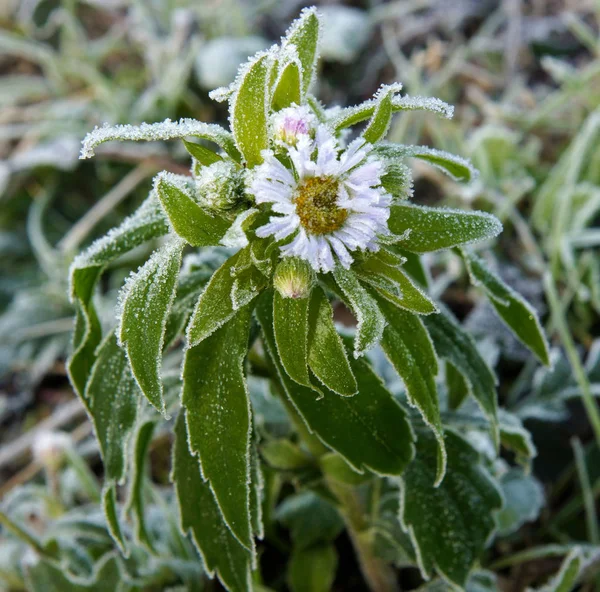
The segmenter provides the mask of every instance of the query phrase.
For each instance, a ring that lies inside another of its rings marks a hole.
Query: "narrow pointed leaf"
[[[456,155],[440,150],[425,146],[421,146],[394,144],[388,144],[384,143],[377,147],[377,153],[389,159],[417,158],[425,161],[444,172],[452,178],[457,181],[469,182],[477,177],[478,174],[476,170],[468,160]]]
[[[206,246],[217,245],[225,235],[232,223],[228,220],[209,213],[196,202],[187,184],[190,178],[175,175],[167,172],[162,172],[155,178],[155,190],[175,232],[192,246]]]
[[[275,111],[288,107],[293,104],[301,105],[301,74],[299,62],[294,61],[290,61],[284,68],[277,79],[275,89],[273,93],[272,106]]]
[[[367,127],[363,133],[363,138],[369,143],[374,144],[384,138],[388,131],[390,125],[393,112],[392,105],[392,99],[395,93],[400,91],[400,85],[390,85],[392,86],[382,87],[378,92],[375,99],[377,103],[370,121]]]
[[[435,484],[439,484],[444,476],[446,465],[446,454],[435,379],[438,371],[437,358],[430,338],[420,318],[413,314],[400,309],[379,297],[378,302],[388,324],[384,332],[381,344],[386,355],[405,385],[410,404],[417,407],[423,418],[434,433],[438,443],[438,462]]]
[[[452,118],[454,110],[452,106],[437,98],[423,97],[397,96],[392,97],[392,112],[419,110],[430,111],[448,119]],[[344,108],[331,119],[330,124],[336,131],[355,125],[372,117],[377,105],[377,101],[373,100],[368,100],[360,105]]]
[[[153,406],[161,413],[166,414],[163,396],[163,389],[161,377],[162,355],[167,320],[175,293],[183,246],[182,241],[175,240],[156,251],[153,255],[135,275],[129,278],[121,294],[121,305],[122,309],[119,330],[119,340],[127,353],[133,374],[142,392]]]
[[[547,340],[536,311],[523,297],[507,285],[495,274],[489,269],[482,259],[473,254],[463,250],[462,255],[467,265],[472,282],[476,285],[483,288],[498,314],[521,342],[533,352],[543,364],[550,366],[549,349]]]
[[[182,403],[186,410],[190,448],[198,457],[203,476],[209,483],[226,522],[237,539],[250,550],[253,545],[250,512],[250,476],[249,455],[251,420],[249,399],[242,366],[248,348],[249,326],[252,309],[247,307],[236,313],[235,317],[199,344],[187,350],[184,362]]]
[[[113,540],[123,554],[126,558],[129,554],[128,547],[121,528],[116,498],[116,487],[114,483],[109,483],[104,489],[102,493],[102,504],[109,532]]]
[[[76,320],[73,338],[73,352],[68,362],[69,377],[76,391],[89,408],[89,404],[85,398],[85,386],[96,357],[96,350],[102,338],[100,325],[92,298],[97,281],[105,267],[120,256],[152,238],[166,234],[170,230],[154,191],[134,214],[129,217],[118,227],[94,243],[85,251],[74,259],[70,271],[70,296],[76,307]]]
[[[193,347],[209,336],[226,322],[234,316],[236,310],[232,298],[232,292],[236,277],[234,273],[239,260],[245,251],[241,251],[228,258],[213,275],[198,301],[187,328],[187,335],[188,347]]]
[[[132,473],[130,489],[128,496],[127,507],[127,512],[132,512],[134,520],[134,528],[136,540],[152,551],[153,547],[146,524],[146,510],[144,486],[147,481],[146,471],[147,457],[148,450],[153,436],[156,423],[154,420],[147,420],[141,424],[136,433],[132,462]]]
[[[398,242],[398,246],[407,251],[418,254],[446,249],[456,246],[465,245],[495,237],[501,232],[502,226],[498,219],[488,213],[439,208],[434,208],[404,204],[395,204],[391,209],[388,225],[391,232],[401,237],[408,230],[407,237]]]
[[[260,539],[264,538],[264,534],[263,512],[262,508],[264,493],[264,478],[257,446],[257,438],[255,434],[250,449],[250,479],[251,483],[250,498],[250,508],[252,528],[254,535]]]
[[[439,307],[416,285],[410,279],[401,268],[387,264],[374,257],[361,264],[357,271],[360,275],[362,280],[367,282],[374,286],[379,294],[392,303],[401,308],[418,314],[427,315],[437,312]],[[379,282],[380,278],[391,284],[391,288]]]
[[[446,362],[446,386],[448,394],[448,405],[451,410],[455,410],[459,408],[470,393],[470,387],[463,375],[454,365],[447,361]]]
[[[276,355],[276,347],[273,329],[272,304],[272,292],[265,292],[257,303],[257,316],[263,330],[265,343],[286,396],[301,416],[309,429],[327,446],[341,455],[359,472],[366,469],[382,474],[396,475],[401,473],[413,455],[412,432],[404,411],[385,388],[365,360],[352,361],[352,369],[358,385],[358,393],[351,397],[341,397],[332,392],[325,390],[323,398],[317,400],[312,390],[296,383],[288,377]]]
[[[308,91],[315,76],[318,57],[318,47],[320,28],[320,24],[314,8],[304,9],[299,19],[296,20],[286,35],[282,48],[285,51],[287,45],[294,45],[296,49],[302,68],[302,90],[304,95]]]
[[[268,81],[272,63],[272,56],[266,52],[247,65],[239,75],[237,83],[237,89],[232,98],[231,109],[231,124],[236,143],[250,168],[262,162],[261,151],[268,148],[268,133],[267,110]]]
[[[448,466],[446,475],[441,485],[437,488],[432,485],[436,478],[438,446],[434,437],[428,432],[423,431],[418,434],[416,457],[401,477],[400,516],[403,527],[409,534],[416,550],[420,569],[424,577],[429,578],[435,570],[448,582],[463,589],[472,569],[494,528],[493,512],[502,506],[502,497],[497,487],[480,463],[478,453],[462,438],[451,432],[446,432],[446,444],[448,451]]]
[[[354,357],[357,358],[376,345],[381,339],[385,325],[385,319],[378,307],[377,303],[364,287],[360,283],[354,274],[338,265],[333,273],[336,282],[345,300],[350,307],[357,320],[357,329],[354,348]]]
[[[129,125],[119,125],[113,126],[107,125],[95,129],[87,135],[82,143],[81,158],[89,158],[93,156],[96,147],[106,142],[115,140],[124,141],[155,141],[175,139],[182,139],[186,137],[195,137],[213,142],[222,148],[235,160],[239,161],[240,156],[230,133],[218,125],[206,123],[192,119],[182,119],[176,122],[168,119],[162,122],[151,124],[143,123],[139,126]]]
[[[329,389],[342,396],[350,396],[355,394],[358,388],[342,341],[336,330],[333,320],[333,310],[321,288],[313,290],[310,306],[310,328],[308,360],[310,368],[317,378]]]
[[[86,398],[90,403],[90,410],[104,465],[105,480],[119,482],[125,477],[127,468],[126,455],[129,438],[136,420],[140,394],[139,388],[132,374],[125,351],[118,344],[114,332],[107,336],[99,348],[96,361],[92,369],[86,391]]]
[[[312,388],[308,370],[308,317],[310,298],[283,298],[279,292],[275,291],[273,301],[274,332],[277,346],[278,355],[287,374],[298,383]]]
[[[251,554],[236,539],[224,522],[219,508],[208,484],[202,479],[198,461],[190,452],[188,445],[188,436],[184,414],[180,413],[175,428],[175,442],[173,450],[173,479],[178,502],[181,527],[184,532],[190,532],[209,575],[216,574],[225,588],[231,592],[251,592],[250,576]]]
[[[188,152],[203,166],[208,166],[224,159],[221,156],[212,150],[204,145],[191,142],[184,140],[184,144]]]
[[[464,331],[458,322],[447,309],[440,313],[423,319],[433,341],[437,354],[451,363],[465,378],[469,386],[469,390],[490,422],[495,443],[499,446],[499,431],[497,413],[496,377],[479,353],[477,346],[470,335]]]

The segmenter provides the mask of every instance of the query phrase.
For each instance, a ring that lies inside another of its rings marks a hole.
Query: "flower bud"
[[[199,173],[195,180],[200,203],[211,210],[221,213],[233,210],[242,205],[245,200],[243,177],[241,173],[232,162],[224,161],[219,161],[199,169]]]
[[[278,265],[275,271],[273,282],[275,288],[283,298],[290,298],[299,299],[308,297],[316,281],[315,273],[308,262],[298,258],[292,257],[286,257]]]
[[[314,132],[316,125],[316,118],[307,106],[295,106],[283,109],[275,114],[273,118],[273,134],[276,142],[283,145],[292,146],[296,145],[300,136],[304,135],[310,137],[314,136]]]

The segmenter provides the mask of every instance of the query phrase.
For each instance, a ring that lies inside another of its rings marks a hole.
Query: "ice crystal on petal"
[[[353,263],[352,250],[378,250],[378,235],[388,235],[387,221],[392,198],[381,186],[381,177],[384,172],[383,163],[370,154],[371,146],[361,139],[355,140],[341,153],[338,142],[326,126],[320,125],[313,140],[307,135],[300,135],[295,146],[288,148],[287,153],[293,167],[293,171],[284,166],[271,151],[264,151],[264,162],[258,167],[251,180],[250,191],[254,194],[257,204],[270,203],[273,215],[267,224],[257,229],[257,237],[273,236],[278,241],[291,239],[279,249],[282,256],[294,256],[309,262],[315,271],[331,272],[338,262],[347,269]]]

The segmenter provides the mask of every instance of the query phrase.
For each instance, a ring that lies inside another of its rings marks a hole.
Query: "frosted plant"
[[[429,276],[420,255],[451,248],[465,263],[473,284],[483,290],[500,317],[543,363],[548,363],[548,347],[534,310],[466,246],[494,237],[502,230],[498,219],[486,213],[414,205],[409,159],[419,158],[447,173],[455,181],[470,181],[476,173],[467,160],[433,148],[384,142],[393,114],[419,109],[450,118],[453,108],[439,100],[405,96],[399,84],[383,85],[371,100],[349,108],[324,108],[313,95],[321,25],[316,9],[306,9],[278,45],[257,54],[241,67],[234,83],[211,96],[228,103],[230,130],[188,119],[177,122],[97,128],[83,141],[82,158],[90,157],[103,142],[182,139],[192,157],[191,176],[159,172],[150,195],[138,211],[76,258],[71,268],[71,297],[78,311],[68,372],[94,423],[105,466],[104,508],[115,541],[122,550],[130,544],[117,515],[117,485],[124,482],[132,468],[137,476],[143,452],[127,443],[150,420],[154,425],[174,415],[173,479],[182,533],[191,535],[209,575],[216,574],[227,590],[250,591],[252,570],[260,570],[256,543],[265,537],[264,520],[273,518],[277,484],[288,479],[301,491],[277,511],[283,523],[313,523],[312,513],[325,512],[336,527],[305,541],[294,539],[290,575],[293,589],[329,589],[336,566],[332,535],[346,524],[368,584],[374,590],[395,590],[393,568],[376,555],[376,532],[404,532],[402,562],[414,562],[425,580],[437,574],[451,587],[465,588],[474,564],[495,530],[494,514],[503,505],[498,483],[470,444],[456,430],[466,431],[453,412],[471,397],[479,436],[496,455],[503,445],[528,456],[527,434],[514,418],[507,438],[507,414],[498,414],[495,377],[474,341],[449,310],[428,295]],[[161,236],[156,252],[127,281],[120,298],[116,329],[103,334],[93,294],[104,269],[123,254]],[[403,384],[394,397],[364,354],[379,359],[381,349]],[[357,319],[351,336],[337,330],[332,305],[344,305]],[[283,432],[271,433],[262,413],[267,406],[287,424]],[[381,492],[394,499],[399,513],[391,515],[378,502]],[[268,496],[264,492],[263,467],[269,466]],[[139,500],[137,522],[143,526],[143,502]],[[323,579],[315,584],[304,581],[311,573]],[[373,508],[361,506],[372,494]]]

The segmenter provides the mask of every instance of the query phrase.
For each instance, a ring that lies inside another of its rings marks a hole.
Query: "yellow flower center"
[[[348,217],[348,210],[336,206],[339,184],[336,179],[329,177],[310,177],[302,182],[298,188],[297,193],[293,200],[296,206],[296,211],[302,225],[308,233],[317,235],[328,234],[340,228]]]

